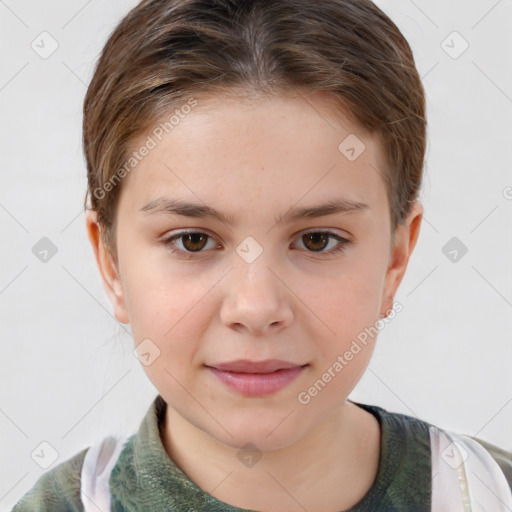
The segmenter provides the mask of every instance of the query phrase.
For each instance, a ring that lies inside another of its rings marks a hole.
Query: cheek
[[[373,352],[378,331],[380,292],[378,276],[368,276],[368,279],[348,277],[336,279],[328,283],[324,282],[322,287],[311,285],[308,290],[314,290],[311,304],[307,303],[310,308],[322,322],[315,319],[317,327],[310,331],[310,337],[315,342],[316,360],[297,398],[298,402],[303,405],[311,404],[320,411],[328,412],[332,407],[333,403],[340,404],[348,397],[368,366]]]
[[[338,276],[333,275],[331,279],[321,279],[323,280],[307,279],[301,288],[304,297],[310,297],[305,302],[316,315],[325,323],[326,333],[338,338],[346,339],[346,335],[355,335],[360,330],[376,321],[379,317],[382,290],[384,275],[377,265],[368,265],[360,264],[357,269],[343,270]]]
[[[147,269],[127,278],[126,301],[135,348],[141,346],[139,357],[146,375],[158,390],[168,390],[178,397],[182,390],[181,385],[193,390],[193,384],[190,380],[192,374],[191,369],[195,365],[202,335],[211,320],[211,313],[205,295],[209,287],[196,283],[192,285],[189,278],[185,280],[175,276],[171,279],[159,278],[157,274]],[[144,347],[149,347],[149,352],[157,355],[146,365],[140,354],[146,351]]]
[[[125,297],[133,334],[144,337],[151,337],[166,345],[172,344],[173,339],[183,340],[184,344],[189,345],[193,340],[193,336],[199,332],[208,321],[209,315],[205,298],[208,288],[198,283],[193,283],[175,278],[167,280],[161,280],[141,279],[137,278],[136,282],[132,282],[127,288],[127,293]]]
[[[129,236],[125,236],[123,246],[122,258],[120,265],[123,284],[124,299],[133,333],[143,337],[154,337],[161,340],[174,336],[176,332],[184,329],[191,324],[191,318],[202,321],[203,317],[200,311],[202,306],[201,301],[210,288],[215,284],[215,276],[195,271],[194,266],[186,263],[173,264],[166,255],[163,249],[155,247]]]
[[[308,289],[312,302],[307,304],[323,322],[316,322],[319,327],[309,334],[314,341],[317,357],[316,362],[307,381],[307,388],[303,389],[306,399],[313,399],[317,407],[329,407],[333,400],[343,400],[348,396],[363,374],[371,358],[377,337],[383,278],[382,266],[371,257],[366,261],[361,258],[350,270],[328,280],[323,278],[321,282],[312,280],[303,289],[304,294]]]

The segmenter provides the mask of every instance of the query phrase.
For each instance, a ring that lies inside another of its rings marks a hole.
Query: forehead
[[[333,195],[340,193],[351,200],[372,203],[377,207],[386,199],[380,143],[376,137],[364,132],[331,98],[320,95],[296,95],[267,97],[199,96],[195,98],[196,105],[185,114],[175,116],[174,123],[168,122],[178,107],[165,114],[131,146],[134,152],[150,140],[152,148],[141,160],[123,183],[123,195],[129,194],[139,207],[167,193],[190,198],[220,198],[224,204],[236,202],[248,206],[266,198],[265,206],[281,202],[295,203],[303,197],[313,200],[329,192]]]

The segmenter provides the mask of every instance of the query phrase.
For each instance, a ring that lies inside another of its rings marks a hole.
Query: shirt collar
[[[124,450],[111,477],[111,486],[114,497],[123,503],[131,503],[134,510],[172,510],[178,512],[208,512],[212,510],[227,512],[255,512],[230,505],[217,499],[197,486],[174,462],[166,452],[161,436],[161,431],[165,421],[166,403],[159,394],[152,403],[142,421],[138,432]],[[430,509],[430,445],[428,439],[428,427],[426,423],[407,416],[388,412],[378,407],[352,402],[376,416],[381,428],[381,452],[377,476],[373,485],[363,499],[350,510],[357,512],[372,510],[384,503],[393,503],[394,510],[411,510],[410,506],[416,506],[418,511]],[[405,508],[401,508],[397,500],[403,500]],[[410,489],[411,481],[415,483],[414,489]]]

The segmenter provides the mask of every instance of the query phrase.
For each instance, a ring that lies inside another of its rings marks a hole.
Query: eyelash
[[[350,244],[351,241],[336,234],[330,231],[324,231],[321,230],[317,231],[309,231],[300,235],[302,236],[310,234],[321,234],[326,235],[330,238],[333,238],[340,243],[333,249],[327,252],[321,251],[314,251],[306,250],[306,252],[317,255],[325,255],[328,257],[339,253],[345,250],[346,246]],[[187,235],[196,234],[206,235],[207,238],[213,240],[213,237],[202,231],[182,231],[166,238],[161,241],[162,245],[167,247],[174,244],[175,241]],[[186,259],[193,258],[195,254],[201,254],[205,250],[195,251],[184,251],[175,247],[171,252],[181,254]]]

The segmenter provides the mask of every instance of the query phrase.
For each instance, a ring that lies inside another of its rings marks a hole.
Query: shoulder
[[[89,448],[85,448],[74,456],[56,466],[42,475],[33,486],[15,505],[11,512],[39,512],[62,511],[83,512],[83,505],[80,497],[81,477],[81,471],[86,454]]]
[[[498,466],[506,480],[512,492],[512,453],[492,444],[475,437],[459,433],[455,433],[438,427],[426,421],[406,415],[389,412],[371,405],[372,410],[377,412],[389,422],[400,424],[410,434],[408,438],[415,441],[428,435],[430,446],[431,459],[435,459],[435,455],[440,454],[443,460],[449,465],[456,465],[451,459],[452,455],[460,458],[460,462],[466,462],[470,455],[484,463],[487,471],[494,467],[493,461]],[[451,448],[461,447],[461,453],[454,455]],[[440,439],[445,439],[445,445],[439,444]]]
[[[477,503],[492,511],[512,510],[512,453],[479,439],[439,428],[426,421],[411,416],[387,411],[377,406],[358,404],[377,417],[382,427],[382,444],[381,459],[386,465],[383,480],[386,490],[385,495],[392,495],[394,506],[399,494],[402,507],[394,507],[400,510],[449,510],[458,509],[461,503]],[[404,501],[409,489],[416,497],[418,493],[422,494],[423,507],[411,507],[409,502]]]
[[[492,444],[475,437],[472,439],[478,442],[491,456],[496,462],[499,466],[503,473],[506,479],[511,490],[512,490],[512,452],[503,449]]]
[[[110,510],[110,476],[119,459],[121,452],[132,447],[136,435],[116,434],[104,438],[65,461],[41,476],[34,486],[17,502],[11,512],[84,512],[88,510]]]
[[[473,436],[457,433],[453,433],[449,431],[438,427],[426,421],[408,415],[386,411],[380,407],[360,404],[358,404],[375,415],[383,422],[407,433],[407,437],[409,441],[417,442],[420,439],[422,443],[428,436],[429,444],[429,450],[432,454],[435,448],[432,444],[442,435],[451,442],[460,444],[464,446],[468,444],[473,447],[477,446],[476,450],[479,455],[486,454],[494,460],[503,473],[511,489],[512,489],[512,452],[506,450]],[[444,453],[444,458],[449,458],[450,452]]]
[[[356,404],[375,416],[381,426],[381,436],[380,459],[377,477],[371,489],[357,510],[385,510],[426,512],[430,511],[431,489],[431,458],[429,432],[428,423],[413,417],[388,411],[377,406],[358,403]]]
[[[446,509],[446,504],[454,505],[462,500],[466,503],[477,505],[484,510],[503,511],[512,509],[512,489],[510,477],[510,472],[506,473],[503,468],[510,464],[512,455],[497,447],[468,436],[439,429],[432,426],[431,431],[433,474],[433,503],[435,510]]]

